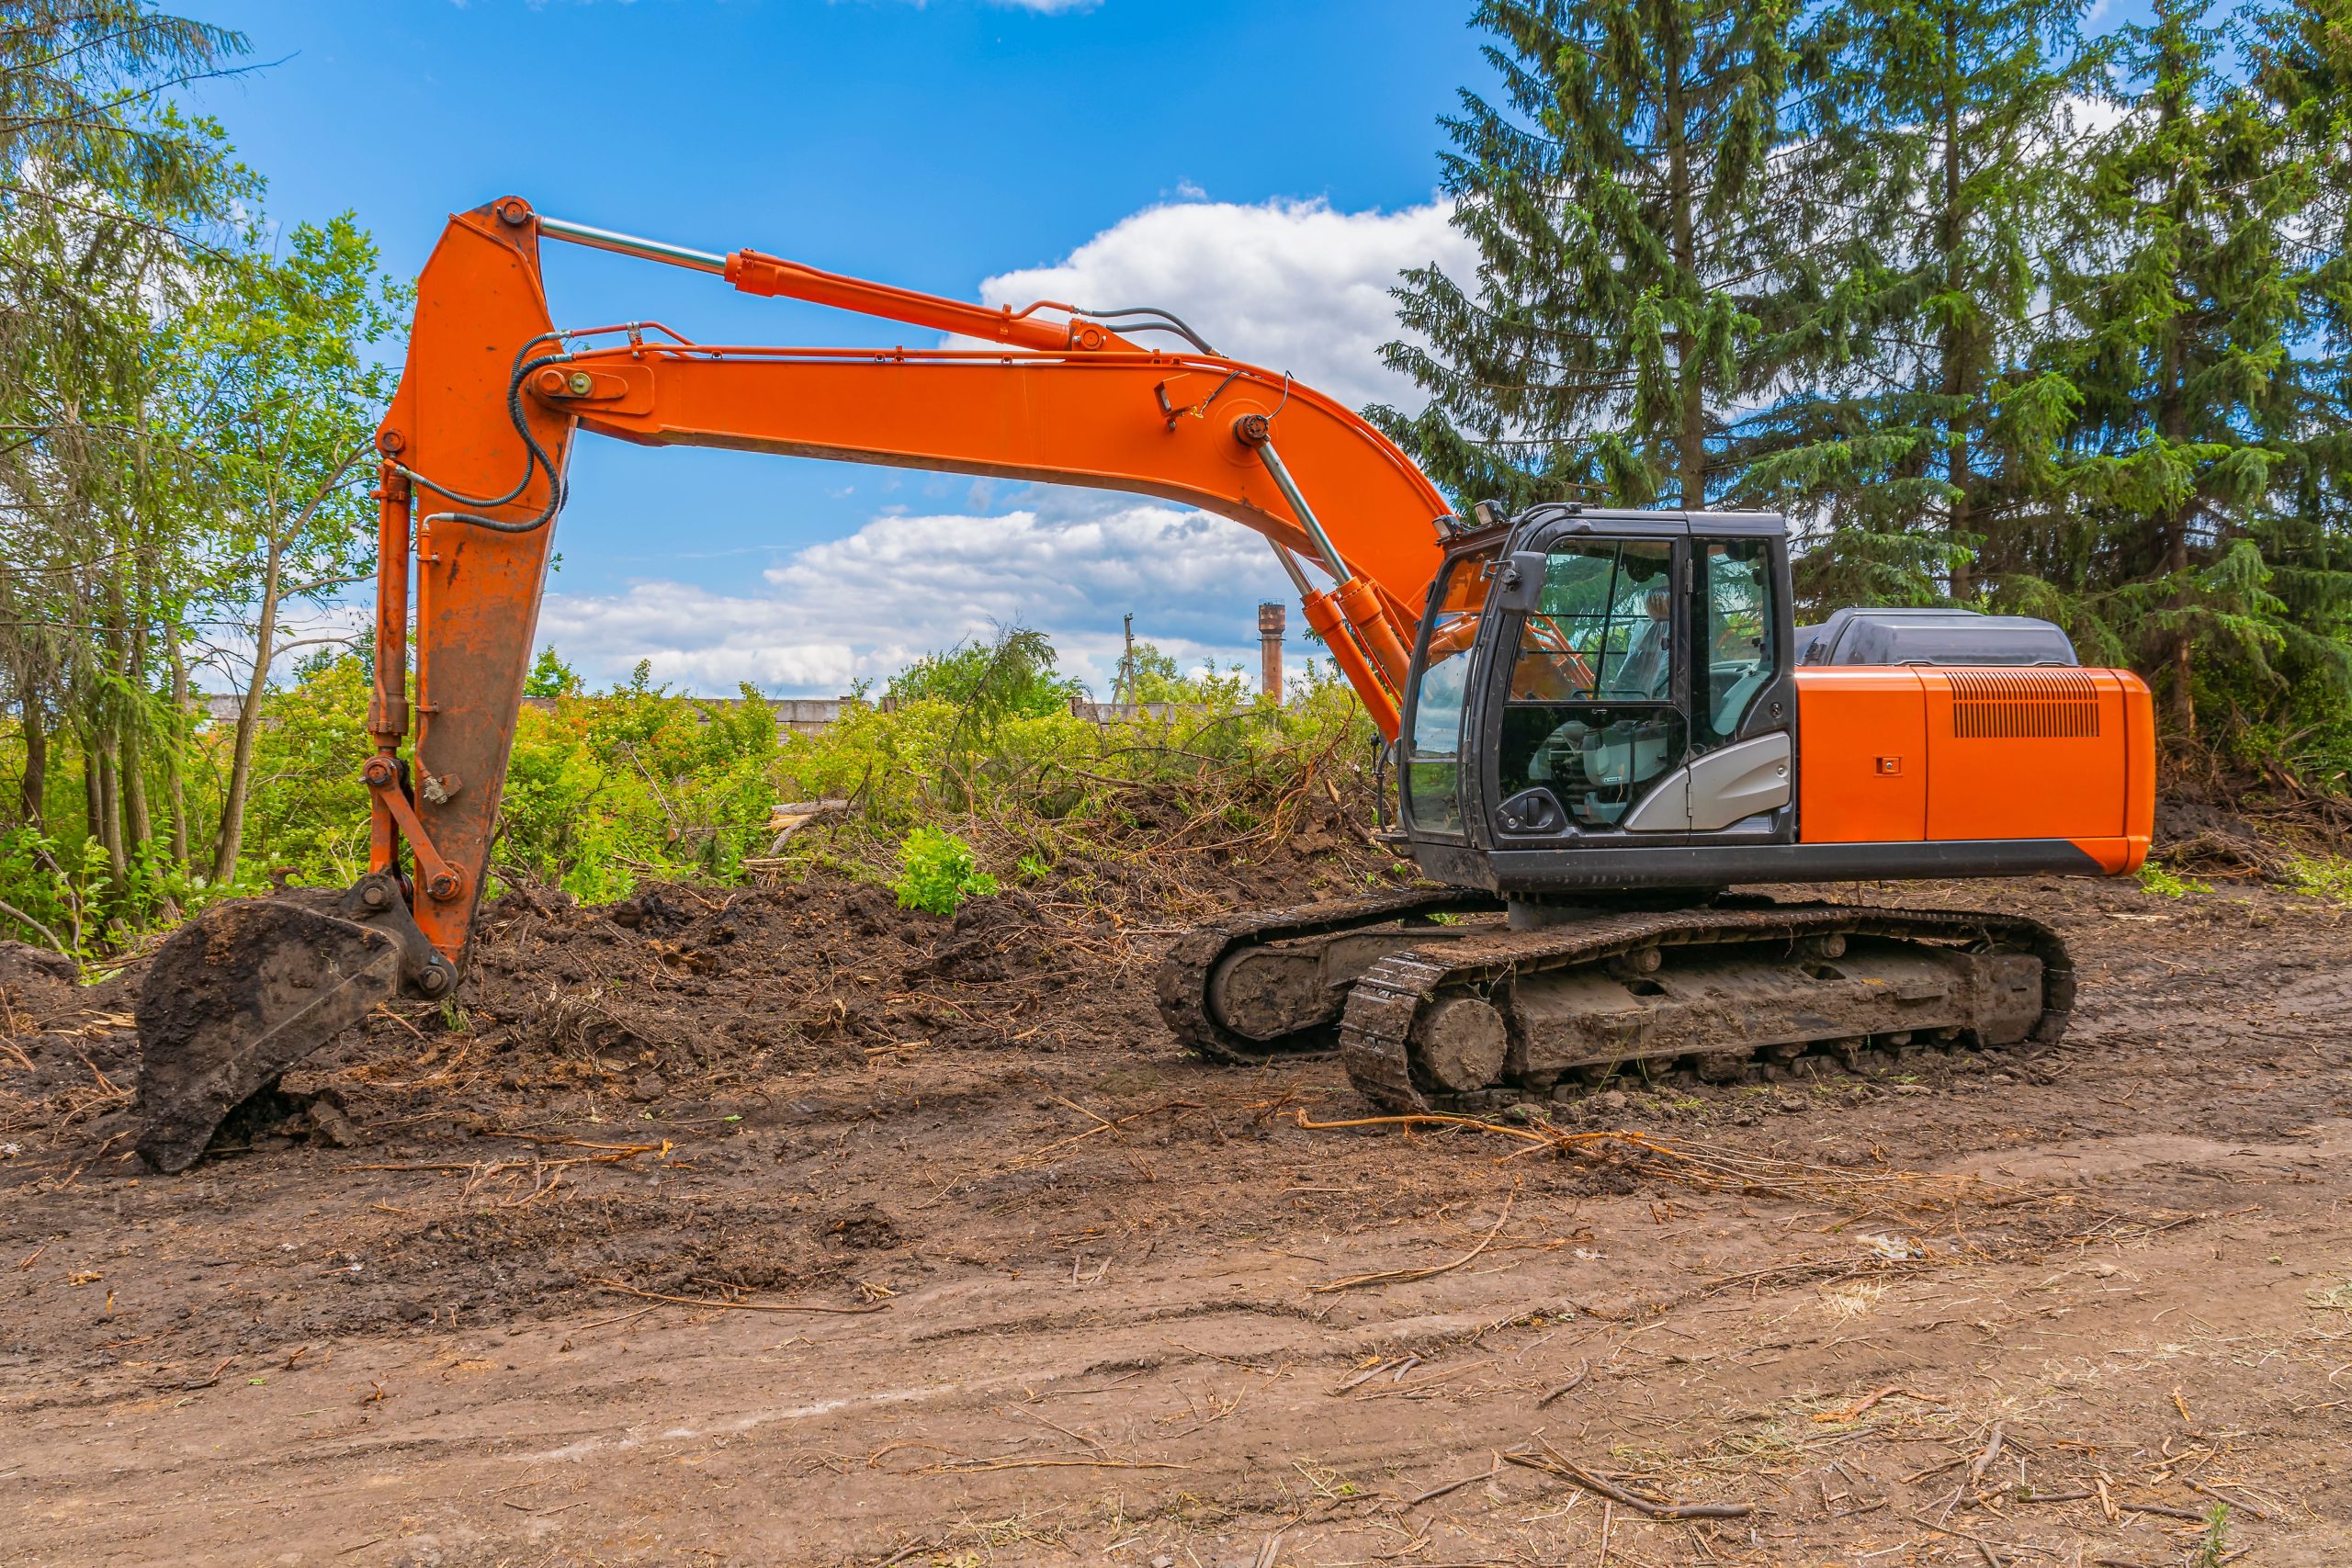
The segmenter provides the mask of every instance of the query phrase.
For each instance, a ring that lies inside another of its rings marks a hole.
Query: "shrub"
[[[2212,890],[2208,884],[2173,873],[2152,857],[2145,860],[2138,874],[2138,880],[2145,892],[2166,897],[2178,898],[2191,893],[2209,893]]]
[[[901,847],[901,874],[891,885],[901,908],[918,908],[940,916],[953,915],[968,897],[992,896],[999,890],[995,878],[980,869],[974,852],[962,839],[932,827],[920,827],[908,835]]]
[[[2352,904],[2352,859],[2295,852],[2289,857],[2285,867],[2288,887],[2297,893],[2342,904]]]

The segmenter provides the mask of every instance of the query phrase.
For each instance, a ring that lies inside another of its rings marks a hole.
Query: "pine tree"
[[[2291,400],[2281,421],[2302,457],[2290,490],[2277,495],[2263,523],[2263,548],[2290,628],[2278,663],[2284,684],[2272,722],[2279,751],[2298,750],[2317,783],[2340,794],[2352,779],[2352,696],[2346,690],[2345,666],[2352,655],[2352,0],[2289,0],[2289,4],[2252,14],[2247,73],[2280,131],[2285,150],[2304,164],[2310,198],[2284,225],[2300,287],[2301,329],[2290,345]],[[2260,750],[2261,738],[2248,737],[2245,750]]]
[[[2277,506],[2306,463],[2298,357],[2303,286],[2290,231],[2311,195],[2310,172],[2280,121],[2229,68],[2227,29],[2208,23],[2211,0],[2157,0],[2149,24],[2122,29],[2120,62],[2132,94],[2122,118],[2096,141],[2075,198],[2052,295],[2059,329],[2045,355],[2078,403],[2058,464],[2065,504],[2052,525],[2011,540],[2012,598],[2068,609],[2078,636],[2137,664],[2162,682],[2175,728],[2192,730],[2197,677],[2279,684],[2273,657],[2290,649],[2304,661],[2322,651],[2278,591]]]
[[[1789,263],[1785,304],[1805,306],[1788,329],[1786,393],[1741,423],[1734,450],[1746,465],[1739,500],[1787,509],[1815,535],[1804,570],[1812,596],[1832,603],[1973,598],[1975,554],[2041,502],[2034,477],[2054,431],[2053,387],[2019,374],[2033,338],[2040,243],[2071,138],[2069,106],[2098,63],[2077,36],[2082,0],[1828,0],[1814,19],[1794,130],[1803,133],[1795,199],[1816,211],[1822,243]]]
[[[1768,379],[1754,353],[1770,310],[1771,251],[1784,237],[1774,217],[1770,171],[1789,66],[1789,0],[1483,0],[1475,21],[1498,38],[1484,51],[1505,85],[1501,107],[1464,92],[1463,114],[1443,122],[1454,149],[1443,158],[1444,186],[1458,204],[1455,223],[1476,242],[1482,260],[1475,295],[1433,267],[1410,272],[1397,293],[1402,322],[1429,344],[1388,344],[1383,357],[1430,396],[1418,418],[1378,408],[1372,415],[1453,492],[1525,502],[1594,494],[1639,504],[1667,497],[1697,508],[1725,480],[1718,459],[1724,411]]]

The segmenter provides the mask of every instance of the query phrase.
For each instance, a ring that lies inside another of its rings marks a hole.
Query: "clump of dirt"
[[[56,1004],[64,998],[79,977],[76,964],[65,955],[18,942],[0,941],[0,997],[11,1010],[19,1012]]]
[[[0,1066],[20,1069],[0,1075],[0,1134],[83,1127],[128,1103],[137,1070],[137,1044],[130,1027],[136,976],[119,975],[95,987],[79,986],[77,965],[62,955],[17,942],[0,942],[0,1009],[4,1009],[7,1038],[0,1040]]]

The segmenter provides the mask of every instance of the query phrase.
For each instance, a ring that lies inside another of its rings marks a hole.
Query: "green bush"
[[[2352,905],[2352,859],[2295,852],[2287,859],[2286,873],[2288,886],[2296,893],[2341,904]]]
[[[968,897],[994,896],[999,889],[996,878],[981,869],[972,848],[960,838],[929,826],[910,831],[901,846],[901,874],[890,884],[901,908],[916,908],[937,915],[952,916]]]
[[[780,734],[756,692],[731,705],[671,694],[642,668],[627,682],[592,695],[548,660],[543,683],[553,701],[520,713],[485,891],[519,878],[556,886],[586,903],[626,897],[641,880],[686,880],[725,885],[820,869],[910,893],[910,906],[947,911],[993,887],[981,863],[1081,904],[1150,889],[1187,906],[1204,897],[1186,879],[1196,859],[1258,860],[1338,804],[1367,820],[1377,767],[1374,732],[1351,690],[1315,668],[1283,707],[1261,704],[1238,679],[1200,677],[1148,693],[1183,700],[1177,711],[1098,726],[1044,698],[1051,649],[1008,637],[1002,648],[932,660],[888,712],[854,701],[823,732]],[[371,677],[364,656],[308,663],[300,681],[266,697],[240,868],[225,884],[208,879],[232,733],[227,724],[192,729],[178,752],[190,852],[184,862],[164,839],[131,848],[119,878],[83,827],[83,766],[70,731],[52,744],[45,826],[0,828],[0,932],[98,960],[215,898],[262,890],[277,870],[310,886],[346,886],[366,867],[369,802],[358,773],[372,747],[364,728]],[[783,840],[770,819],[778,802],[842,799],[849,807]],[[965,704],[936,689],[990,668],[1013,696]],[[22,768],[22,739],[0,718],[0,781]],[[160,759],[151,757],[148,794],[162,818],[169,792]]]
[[[2209,884],[2171,872],[2154,858],[2151,857],[2144,861],[2138,875],[2139,883],[2145,892],[2161,897],[2179,898],[2192,893],[2209,893],[2212,890]]]

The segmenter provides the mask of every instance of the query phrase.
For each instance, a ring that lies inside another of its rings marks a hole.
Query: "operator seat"
[[[1645,601],[1646,619],[1636,628],[1631,646],[1608,682],[1604,695],[1621,700],[1667,701],[1671,675],[1670,641],[1671,594],[1662,589],[1651,592]]]

